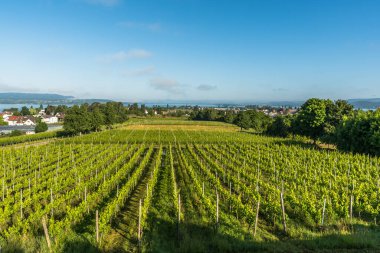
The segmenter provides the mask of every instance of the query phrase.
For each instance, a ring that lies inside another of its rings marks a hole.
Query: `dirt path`
[[[152,155],[145,171],[137,186],[129,198],[126,202],[124,207],[113,223],[112,229],[109,234],[105,236],[103,248],[105,252],[138,252],[138,239],[137,241],[139,201],[142,199],[142,202],[146,194],[146,186],[149,181],[150,177],[150,172],[152,169],[152,162],[155,156],[156,155]]]

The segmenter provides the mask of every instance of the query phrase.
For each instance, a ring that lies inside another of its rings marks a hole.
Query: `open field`
[[[278,138],[272,138],[241,132],[229,124],[172,120],[135,120],[117,129],[75,137],[62,139],[36,146],[26,146],[16,149],[11,146],[2,149],[0,180],[0,243],[3,251],[44,252],[50,251],[41,222],[45,218],[52,252],[201,252],[380,252],[380,233],[378,225],[380,206],[380,158],[340,153],[335,151],[310,149],[309,145]]]

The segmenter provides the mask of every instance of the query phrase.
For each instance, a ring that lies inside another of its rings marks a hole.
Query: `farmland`
[[[0,179],[0,244],[3,251],[50,252],[88,252],[314,252],[357,252],[380,252],[380,232],[377,224],[380,218],[380,158],[363,155],[350,154],[324,149],[316,149],[311,145],[289,139],[267,137],[244,132],[229,124],[213,122],[193,122],[182,120],[134,120],[115,129],[80,136],[58,139],[32,146],[27,143],[2,147]]]

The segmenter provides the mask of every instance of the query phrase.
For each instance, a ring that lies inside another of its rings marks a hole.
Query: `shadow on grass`
[[[87,253],[95,253],[102,252],[86,238],[82,236],[74,236],[64,241],[62,248],[58,251],[68,253],[82,253],[80,252]]]
[[[380,232],[378,228],[369,229],[365,227],[362,232],[356,234],[348,235],[331,234],[305,240],[284,239],[280,241],[259,241],[254,239],[251,234],[243,234],[233,235],[232,230],[228,231],[226,226],[216,229],[214,225],[206,226],[202,226],[194,224],[180,223],[179,235],[177,232],[177,224],[175,223],[162,220],[156,220],[155,223],[144,232],[143,246],[142,250],[145,252],[262,252],[279,253],[289,252],[295,253],[300,252],[380,252]]]

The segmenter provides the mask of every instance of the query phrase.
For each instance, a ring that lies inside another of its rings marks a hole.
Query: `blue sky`
[[[149,0],[0,0],[0,91],[37,92],[52,92],[86,98],[109,98],[124,101],[199,100],[245,102],[285,100],[302,100],[312,97],[339,99],[380,97],[380,1],[376,0],[259,0]]]

